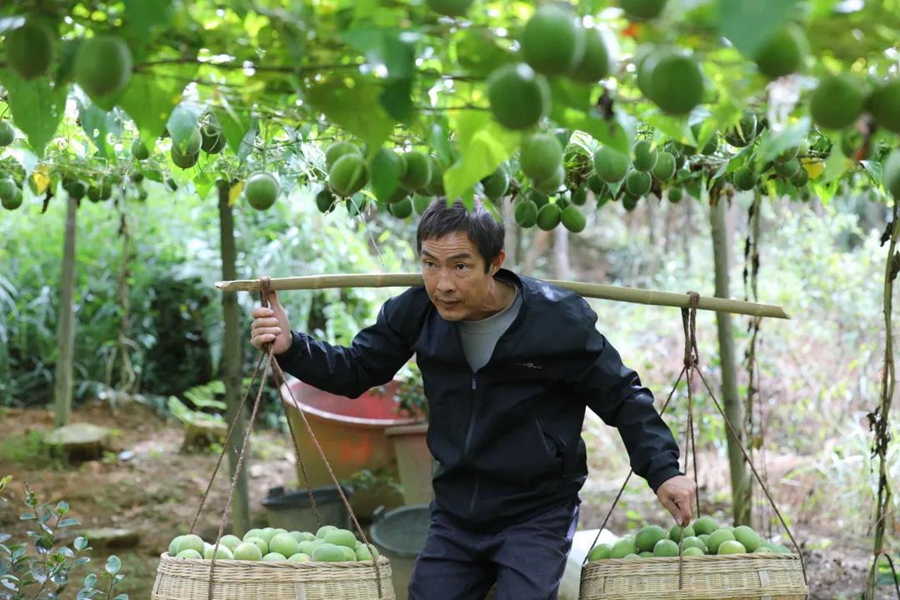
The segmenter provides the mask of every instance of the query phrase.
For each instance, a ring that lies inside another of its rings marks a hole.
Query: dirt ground
[[[148,599],[159,557],[173,537],[186,531],[193,517],[218,456],[210,452],[180,453],[183,434],[180,423],[163,420],[142,404],[130,403],[112,411],[107,405],[93,404],[74,412],[72,422],[88,422],[116,429],[115,450],[104,459],[69,465],[32,451],[34,433],[52,429],[52,413],[41,410],[0,409],[0,475],[13,475],[13,502],[0,513],[0,532],[13,534],[13,541],[24,539],[27,523],[20,521],[22,484],[28,484],[43,501],[67,500],[84,528],[112,527],[133,529],[140,535],[138,546],[95,553],[92,564],[73,577],[78,582],[92,565],[96,571],[111,552],[120,557],[126,577],[117,589],[136,600]],[[805,556],[812,599],[859,599],[871,546],[865,536],[851,537],[827,515],[803,515],[791,501],[781,508],[788,514],[801,515],[791,526]],[[295,478],[289,439],[269,431],[256,432],[250,467],[250,495],[255,524],[262,524],[263,507],[260,503],[270,487],[292,484]],[[602,465],[596,465],[583,493],[581,529],[599,528],[624,475],[604,473]],[[650,492],[626,493],[626,501],[618,505],[607,527],[618,535],[648,521],[664,524],[667,517]],[[227,468],[223,466],[199,522],[198,531],[205,539],[214,538],[228,493]],[[717,503],[708,490],[718,484],[713,481],[700,481],[704,511],[726,519],[725,506]],[[894,598],[893,588],[882,587],[878,598]],[[131,456],[117,457],[119,451],[130,451]],[[638,481],[633,489],[639,489],[644,482]]]

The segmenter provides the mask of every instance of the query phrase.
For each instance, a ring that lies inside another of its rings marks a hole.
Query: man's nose
[[[452,293],[455,289],[455,285],[448,273],[442,272],[440,276],[438,281],[437,288],[441,293],[446,294]]]

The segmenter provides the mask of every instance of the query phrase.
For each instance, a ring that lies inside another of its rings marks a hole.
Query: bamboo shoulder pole
[[[389,287],[415,287],[424,285],[420,274],[346,274],[272,278],[270,282],[270,290],[309,290],[334,288]],[[568,281],[546,280],[550,284],[567,289],[586,297],[623,302],[660,306],[687,308],[690,306],[690,296],[686,294]],[[744,301],[706,296],[700,296],[698,309],[762,317],[790,319],[781,307]],[[223,291],[259,292],[260,280],[217,281],[214,286]]]

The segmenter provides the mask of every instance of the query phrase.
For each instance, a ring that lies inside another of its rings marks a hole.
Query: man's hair
[[[449,205],[443,198],[438,198],[425,210],[420,219],[417,231],[417,252],[421,254],[423,242],[427,239],[436,239],[455,232],[462,232],[466,233],[485,262],[485,272],[489,271],[490,265],[503,249],[504,245],[505,229],[484,206],[480,200],[476,199],[471,212],[460,199]]]

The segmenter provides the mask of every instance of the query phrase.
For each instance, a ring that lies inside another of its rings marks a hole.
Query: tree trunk
[[[571,270],[569,256],[569,230],[562,226],[558,226],[554,231],[554,241],[555,275],[557,279],[565,280],[569,279]]]
[[[731,479],[734,525],[750,525],[751,505],[748,469],[739,446],[745,443],[743,409],[738,390],[734,335],[731,314],[722,312],[716,313],[722,375],[722,398],[725,414],[740,438],[736,440],[726,426]],[[711,192],[710,218],[712,234],[715,271],[715,296],[723,298],[730,297],[729,271],[731,262],[730,251],[725,215],[728,203],[722,198],[715,187]]]
[[[528,276],[532,275],[538,259],[543,255],[550,237],[550,232],[538,230],[532,238],[532,243],[524,259],[524,264],[522,270],[522,274]]]
[[[224,324],[224,344],[222,368],[222,375],[226,389],[227,419],[229,423],[239,419],[234,431],[228,452],[229,456],[229,471],[233,480],[247,426],[244,414],[237,415],[242,393],[242,380],[241,375],[242,353],[240,338],[240,315],[236,292],[222,292]],[[229,202],[229,184],[223,183],[218,186],[222,267],[222,272],[224,280],[231,280],[237,278],[233,212]],[[232,523],[232,533],[240,537],[249,529],[248,461],[246,457],[237,483],[231,515]]]
[[[72,380],[74,345],[74,300],[76,232],[78,201],[70,196],[67,200],[67,208],[62,273],[60,285],[60,309],[58,329],[58,355],[55,370],[55,426],[60,427],[66,425],[70,417],[72,401]]]
[[[681,231],[683,247],[685,269],[690,272],[692,264],[690,243],[693,237],[692,219],[693,205],[695,200],[688,195],[683,199],[684,207],[684,226]]]

